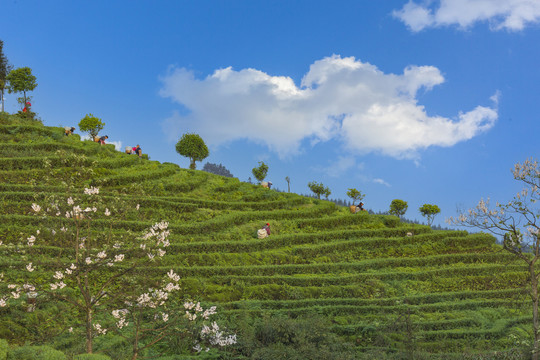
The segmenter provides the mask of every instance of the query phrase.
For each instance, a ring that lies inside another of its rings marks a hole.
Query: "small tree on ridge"
[[[441,211],[439,207],[437,205],[429,204],[424,204],[423,206],[419,208],[419,210],[422,215],[423,216],[427,218],[428,225],[431,226],[435,216]]]
[[[189,133],[185,133],[181,138],[176,145],[176,151],[182,156],[190,158],[190,169],[196,169],[196,161],[201,161],[209,156],[209,152],[208,148],[202,138],[197,134]]]
[[[361,191],[358,190],[354,188],[349,188],[346,194],[349,197],[353,200],[353,206],[355,201],[357,201],[359,205],[360,203],[365,196],[365,194],[362,194]]]
[[[395,199],[391,201],[389,213],[392,215],[394,215],[399,217],[403,216],[406,212],[408,208],[408,203],[405,201],[399,199]]]
[[[84,115],[86,116],[81,119],[78,125],[81,132],[85,132],[89,133],[89,134],[92,139],[97,136],[99,132],[103,129],[105,125],[100,118],[95,117],[92,113]]]
[[[25,107],[30,98],[27,94],[28,91],[33,91],[37,86],[36,77],[32,74],[32,70],[28,67],[22,67],[10,71],[6,78],[8,82],[8,93],[17,93],[22,92],[23,96],[17,100],[21,105],[21,109]]]
[[[259,182],[260,183],[266,178],[267,174],[269,168],[268,167],[264,162],[260,161],[259,164],[259,166],[252,169],[252,173]]]
[[[316,194],[318,199],[320,199],[320,196],[325,194],[329,194],[327,195],[328,197],[331,193],[331,192],[329,188],[324,186],[324,184],[315,182],[316,181],[313,181],[308,183],[308,186],[312,192]]]

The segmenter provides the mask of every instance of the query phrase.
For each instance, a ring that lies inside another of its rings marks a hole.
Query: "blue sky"
[[[481,198],[508,201],[521,186],[511,178],[512,165],[539,154],[540,114],[540,4],[538,0],[342,1],[55,1],[0,0],[0,37],[4,42],[4,53],[15,67],[30,66],[39,83],[33,95],[33,107],[46,125],[75,125],[89,112],[106,122],[104,134],[121,147],[139,145],[154,160],[173,162],[188,168],[188,160],[179,156],[173,147],[184,132],[199,132],[210,148],[210,155],[205,161],[224,164],[238,179],[246,181],[259,160],[269,164],[268,180],[281,189],[286,189],[285,176],[291,177],[291,191],[308,194],[307,182],[319,181],[331,188],[333,198],[346,198],[347,188],[357,188],[366,194],[364,204],[373,211],[386,211],[393,198],[409,202],[408,218],[423,220],[417,209],[424,203],[438,204],[442,211],[435,222],[443,224],[444,218],[456,215],[456,207],[471,208]],[[6,95],[6,112],[17,112],[16,95]]]

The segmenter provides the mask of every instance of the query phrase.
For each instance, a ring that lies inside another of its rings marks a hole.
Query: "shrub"
[[[62,352],[54,349],[48,346],[23,346],[12,349],[8,353],[7,360],[66,360],[67,358]]]
[[[101,354],[82,354],[78,355],[73,356],[73,360],[111,360],[111,358],[109,356]]]
[[[8,342],[4,339],[0,339],[0,360],[6,360],[9,348]]]

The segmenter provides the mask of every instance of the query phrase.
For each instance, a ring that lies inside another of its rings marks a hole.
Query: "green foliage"
[[[398,216],[399,217],[403,216],[406,212],[408,208],[408,206],[407,202],[399,199],[395,199],[391,201],[389,213],[392,215]]]
[[[349,197],[353,200],[353,205],[356,200],[359,204],[362,201],[365,196],[365,194],[362,194],[361,191],[358,190],[354,188],[349,188],[346,194]]]
[[[247,336],[243,339],[238,351],[244,356],[251,359],[265,360],[284,359],[311,359],[316,360],[337,359],[356,359],[352,344],[344,342],[328,330],[330,324],[323,317],[313,316],[308,318],[292,319],[282,316],[276,316],[270,317],[266,316],[248,327],[249,331],[244,331]]]
[[[331,192],[329,188],[324,186],[322,183],[318,183],[314,181],[312,181],[308,183],[308,185],[309,189],[316,195],[319,200],[321,195],[326,195],[327,199]]]
[[[259,182],[260,183],[266,178],[268,170],[269,169],[268,165],[261,161],[257,164],[259,164],[259,166],[252,169],[252,173],[254,176]]]
[[[9,345],[6,339],[0,339],[0,360],[6,360],[9,349]]]
[[[67,360],[67,357],[60,351],[54,349],[48,346],[21,346],[13,349],[9,351],[7,358],[9,360]]]
[[[428,225],[431,226],[435,216],[441,211],[439,207],[437,205],[429,204],[423,204],[419,209],[420,212],[422,216],[426,217],[428,222]]]
[[[81,132],[87,132],[92,139],[98,135],[100,131],[104,128],[105,125],[100,118],[95,117],[92,113],[85,115],[80,121],[78,125]]]
[[[195,161],[201,161],[210,155],[207,147],[202,138],[197,134],[188,133],[183,135],[176,145],[176,151],[182,156],[190,158],[190,169],[196,169]]]
[[[7,89],[9,93],[16,93],[23,92],[22,102],[23,106],[28,102],[28,98],[26,94],[29,91],[33,91],[37,86],[36,77],[32,74],[32,70],[28,67],[22,67],[10,71],[6,78],[8,85]]]
[[[111,358],[109,356],[101,354],[82,354],[78,355],[73,356],[73,360],[111,360]]]

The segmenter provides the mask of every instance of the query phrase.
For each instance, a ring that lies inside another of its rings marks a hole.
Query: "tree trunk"
[[[529,270],[531,278],[531,295],[533,306],[533,328],[534,338],[533,351],[532,360],[539,360],[539,344],[540,340],[539,327],[539,314],[538,312],[539,308],[538,285],[538,280],[535,273],[534,268],[534,261],[529,264]]]
[[[92,353],[92,311],[91,309],[87,309],[86,314],[86,352],[90,354]]]

